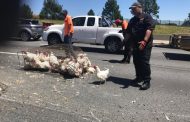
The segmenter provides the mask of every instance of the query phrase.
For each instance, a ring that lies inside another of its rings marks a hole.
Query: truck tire
[[[121,40],[117,37],[108,37],[105,42],[105,48],[107,52],[112,53],[117,53],[121,50],[122,46]]]
[[[51,34],[49,35],[47,41],[48,39],[48,45],[60,44],[61,42],[61,37],[60,39],[59,35],[55,34]]]
[[[20,33],[20,37],[22,41],[29,41],[31,37],[30,33],[26,31],[21,31]]]

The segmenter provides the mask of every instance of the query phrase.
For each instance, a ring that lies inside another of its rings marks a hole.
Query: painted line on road
[[[0,52],[0,54],[4,54],[11,55],[23,55],[21,53],[17,53],[7,52]]]

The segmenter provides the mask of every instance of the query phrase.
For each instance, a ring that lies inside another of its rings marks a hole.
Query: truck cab
[[[72,19],[74,27],[74,33],[72,38],[72,42],[75,43],[79,43],[96,44],[105,45],[106,52],[107,51],[113,53],[118,52],[122,47],[122,43],[124,38],[122,34],[118,32],[122,29],[120,28],[115,28],[111,26],[113,24],[109,20],[103,17],[97,16],[77,16],[73,18]],[[43,40],[48,41],[48,44],[52,44],[59,43],[63,42],[63,32],[64,24],[62,25],[53,25],[46,28],[43,34]],[[52,33],[54,38],[51,38]],[[54,39],[57,38],[57,40]]]

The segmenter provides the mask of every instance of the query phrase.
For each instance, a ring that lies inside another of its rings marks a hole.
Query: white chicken
[[[109,69],[106,69],[101,71],[99,67],[98,66],[94,66],[94,68],[95,68],[97,72],[96,76],[101,80],[102,80],[101,83],[106,83],[106,81],[108,77],[109,73]]]
[[[81,75],[81,71],[79,70],[80,68],[80,64],[79,63],[74,61],[70,61],[67,65],[66,68],[68,72],[71,76],[75,76],[79,77]]]
[[[89,73],[94,74],[96,70],[95,69],[94,67],[88,67],[87,70],[87,75]]]
[[[34,60],[30,63],[32,63],[32,67],[35,68],[49,69],[51,69],[51,67],[48,61],[43,61],[43,62],[38,59],[40,58],[34,58]]]
[[[40,61],[44,62],[45,61],[49,61],[50,59],[50,57],[48,53],[46,52],[44,52],[36,51],[36,54]]]
[[[64,61],[65,64],[67,64],[72,60],[69,58],[65,58]]]
[[[60,60],[60,71],[62,72],[66,72],[66,67],[67,65],[64,61],[63,59],[61,62]]]
[[[43,61],[45,62],[40,62],[38,63],[40,68],[45,69],[51,69],[51,67],[48,61]]]
[[[85,53],[80,53],[76,56],[79,57],[86,57],[88,55]]]
[[[49,58],[49,62],[52,67],[53,68],[57,68],[59,66],[59,62],[57,57],[53,54],[53,53],[52,51]]]
[[[87,70],[87,68],[91,66],[91,63],[89,59],[85,53],[81,53],[76,56],[78,56],[77,59],[77,63],[78,61],[80,65],[86,70]]]
[[[36,54],[25,51],[21,51],[23,56],[24,60],[30,62],[34,60],[36,57],[37,59],[37,55]]]

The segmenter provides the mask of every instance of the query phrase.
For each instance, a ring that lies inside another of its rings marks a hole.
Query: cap
[[[63,14],[68,14],[68,11],[64,9],[63,12]]]
[[[130,8],[129,6],[129,9],[136,8],[134,7],[138,7],[142,8],[142,5],[138,2],[136,2],[132,4]]]

